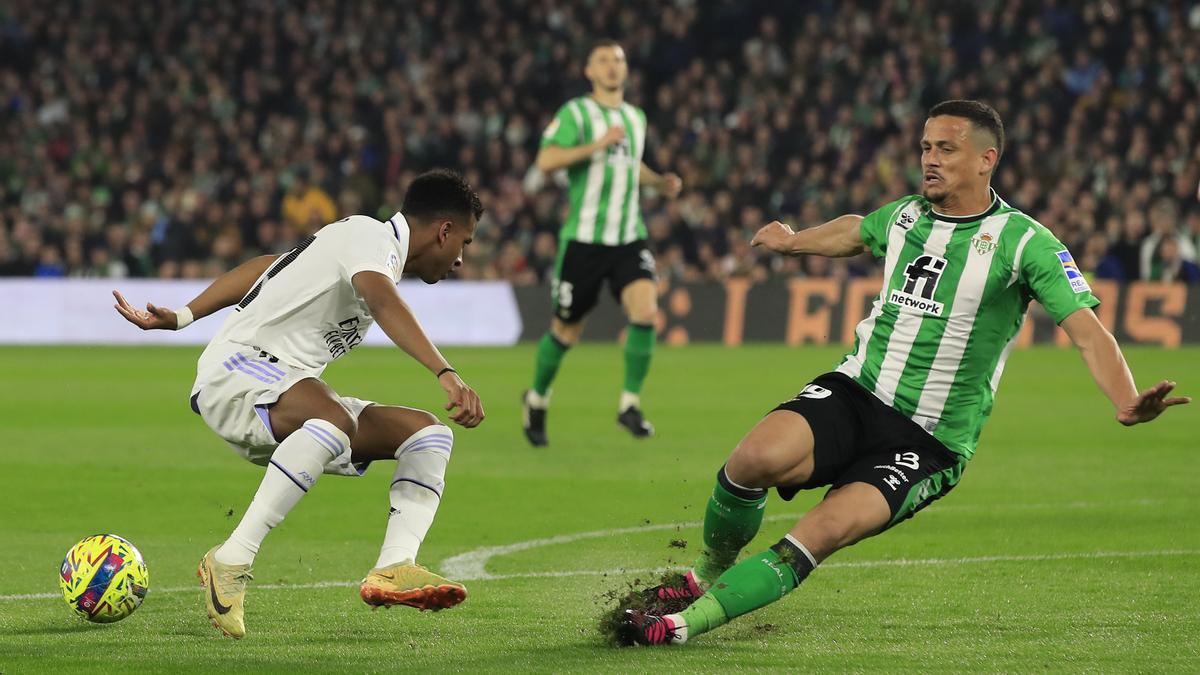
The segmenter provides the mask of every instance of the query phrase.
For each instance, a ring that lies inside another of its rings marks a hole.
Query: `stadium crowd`
[[[943,98],[978,98],[996,106],[1006,123],[1009,142],[994,183],[1001,196],[1056,231],[1086,271],[1103,278],[1200,281],[1200,202],[1200,1],[1017,0],[970,3],[899,0],[875,2],[704,0],[640,3],[599,0],[362,1],[213,0],[204,2],[9,1],[0,6],[0,275],[211,277],[253,255],[284,250],[305,233],[349,213],[391,216],[410,177],[435,165],[460,169],[480,191],[488,210],[461,276],[538,283],[553,265],[566,192],[532,168],[540,134],[560,103],[588,89],[581,70],[592,39],[609,35],[623,42],[632,68],[627,99],[646,108],[650,127],[646,163],[682,175],[686,192],[673,203],[646,194],[644,214],[664,275],[689,280],[778,275],[857,275],[873,273],[874,260],[778,259],[751,251],[746,242],[757,227],[773,219],[809,226],[844,212],[863,213],[913,190],[919,179],[917,142],[927,108]]]

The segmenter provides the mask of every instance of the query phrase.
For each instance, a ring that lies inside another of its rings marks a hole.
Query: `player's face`
[[[462,266],[465,247],[472,242],[477,224],[475,217],[470,217],[465,225],[452,221],[439,226],[445,228],[439,237],[439,246],[431,260],[430,267],[420,273],[420,277],[426,284],[432,284],[446,278],[451,271]]]
[[[965,118],[947,115],[941,115],[927,119],[921,141],[922,195],[934,204],[942,204],[950,195],[977,190],[981,181],[986,185],[994,160],[994,151],[979,140],[985,135],[973,129],[971,122]]]
[[[611,91],[623,89],[628,73],[628,67],[623,49],[618,46],[597,47],[590,56],[584,73],[594,86]]]

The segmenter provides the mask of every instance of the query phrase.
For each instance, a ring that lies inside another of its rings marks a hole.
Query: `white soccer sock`
[[[618,409],[619,412],[623,412],[627,410],[631,407],[640,407],[640,395],[626,391],[622,391],[620,398]]]
[[[310,419],[298,430],[287,437],[272,454],[264,477],[253,500],[236,529],[214,555],[223,564],[252,564],[262,542],[270,530],[281,522],[287,514],[315,483],[327,463],[350,450],[350,441],[346,434],[329,422],[319,419]]]
[[[535,391],[531,389],[527,391],[526,397],[526,401],[529,406],[538,409],[547,409],[550,401],[550,395],[549,391],[545,396],[540,395]]]
[[[390,491],[390,512],[384,540],[375,568],[381,568],[404,562],[414,562],[421,544],[432,524],[444,489],[444,478],[453,443],[453,433],[449,427],[439,424],[425,427],[412,435],[396,451],[397,465]]]

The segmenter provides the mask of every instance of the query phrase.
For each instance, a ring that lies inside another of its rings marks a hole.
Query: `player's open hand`
[[[465,384],[461,378],[454,372],[446,372],[438,378],[439,382],[448,395],[448,402],[445,407],[448,412],[457,408],[457,412],[452,414],[451,419],[462,426],[468,428],[476,427],[483,421],[485,414],[479,397],[475,391]]]
[[[682,180],[677,174],[671,173],[667,173],[663,175],[661,190],[663,196],[669,199],[674,199],[679,195],[682,189]]]
[[[1117,414],[1118,421],[1127,426],[1150,421],[1154,419],[1171,406],[1190,403],[1191,397],[1166,397],[1177,386],[1174,381],[1164,380],[1159,383],[1140,393],[1138,397],[1131,403],[1121,408]]]
[[[123,296],[119,291],[113,290],[113,294],[117,302],[114,307],[126,320],[144,330],[160,329],[165,330],[175,330],[178,326],[176,313],[172,310],[147,303],[144,311],[133,307]]]
[[[625,130],[623,126],[616,125],[608,127],[608,128],[600,139],[601,147],[607,147],[619,142],[625,137]]]
[[[778,221],[774,221],[763,227],[756,233],[751,242],[752,247],[762,247],[772,251],[783,253],[789,253],[789,240],[796,233],[791,227]]]

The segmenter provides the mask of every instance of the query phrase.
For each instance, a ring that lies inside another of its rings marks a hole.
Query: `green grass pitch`
[[[840,349],[697,346],[659,349],[644,398],[659,437],[638,443],[618,429],[613,418],[621,374],[620,351],[609,344],[573,349],[559,377],[550,418],[551,449],[533,450],[519,432],[518,398],[531,374],[533,347],[515,349],[448,349],[457,368],[482,395],[489,417],[478,430],[458,430],[444,503],[421,555],[434,569],[476,570],[464,605],[435,615],[401,608],[372,612],[358,600],[356,583],[374,561],[386,516],[390,466],[375,467],[362,479],[326,477],[264,544],[248,599],[248,638],[235,643],[210,628],[194,573],[199,555],[230,532],[260,480],[262,470],[241,461],[188,410],[186,399],[199,349],[0,348],[0,505],[0,672],[73,671],[608,671],[790,671],[836,672],[1087,671],[1200,672],[1200,464],[1197,457],[1200,404],[1174,410],[1152,425],[1121,428],[1076,353],[1038,348],[1013,355],[979,451],[955,492],[895,530],[835,555],[787,599],[680,648],[615,650],[600,643],[594,628],[606,592],[651,569],[691,561],[700,540],[699,518],[722,459],[757,418],[836,362]],[[74,541],[94,532],[116,532],[140,546],[149,566],[152,590],[141,609],[123,623],[100,627],[75,619],[56,594],[60,558]],[[329,368],[327,381],[346,395],[441,410],[437,384],[397,350],[361,349]],[[1181,393],[1200,395],[1200,349],[1134,349],[1127,352],[1141,386],[1166,376],[1179,380]],[[807,493],[788,504],[773,496],[756,551],[774,542],[819,494]]]

